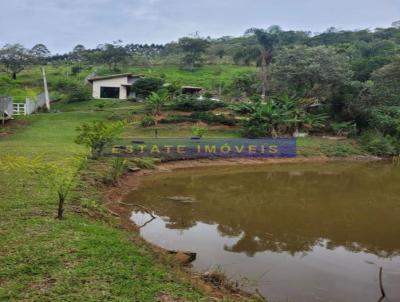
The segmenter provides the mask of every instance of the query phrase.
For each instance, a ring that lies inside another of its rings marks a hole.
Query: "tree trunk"
[[[267,57],[268,55],[266,50],[262,50],[261,59],[261,68],[262,86],[262,90],[261,97],[264,101],[265,99],[267,94],[268,86],[267,64]]]
[[[58,210],[58,214],[56,218],[57,219],[61,220],[63,219],[64,205],[65,198],[62,194],[58,194],[59,198]]]
[[[11,78],[14,80],[18,79],[17,78],[17,73],[16,72],[12,72]]]

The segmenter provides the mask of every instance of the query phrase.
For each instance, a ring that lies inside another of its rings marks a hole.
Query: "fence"
[[[13,114],[13,101],[11,97],[0,97],[0,119],[4,119],[11,118]]]
[[[25,104],[25,114],[28,115],[29,115],[37,111],[39,108],[47,106],[46,105],[46,101],[45,94],[43,93],[38,96],[37,100],[32,100],[31,98],[27,98]]]
[[[26,104],[22,103],[13,103],[13,115],[26,115]]]
[[[17,116],[18,115],[29,115],[37,111],[38,109],[46,106],[46,98],[44,93],[41,93],[35,101],[30,98],[26,98],[25,103],[13,103],[12,97],[0,97],[0,120],[8,119],[12,118],[13,115]]]

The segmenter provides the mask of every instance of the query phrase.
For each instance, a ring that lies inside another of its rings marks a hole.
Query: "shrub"
[[[160,164],[160,159],[156,158],[146,157],[142,158],[136,158],[132,159],[132,162],[138,167],[144,169],[154,169],[159,162]]]
[[[353,135],[355,134],[357,130],[354,122],[331,122],[330,125],[331,130],[333,131],[335,135],[340,135],[338,136],[345,135],[343,136]]]
[[[400,139],[400,108],[397,106],[390,107],[389,106],[385,107],[380,107],[369,110],[369,117],[368,122],[370,127],[376,129],[385,135],[389,135],[397,137]]]
[[[126,119],[126,115],[122,114],[124,113],[118,113],[115,112],[111,113],[108,117],[107,115],[107,120],[114,121],[121,121],[125,119]]]
[[[158,78],[144,78],[137,80],[132,86],[132,91],[134,91],[138,97],[147,98],[152,92],[156,92],[162,89],[164,82],[162,79]]]
[[[76,65],[75,65],[71,67],[71,71],[72,75],[76,75],[81,72],[82,68],[80,66]]]
[[[224,92],[224,93],[229,94],[236,97],[247,96],[251,96],[257,93],[258,82],[257,78],[257,74],[253,72],[247,72],[243,73],[240,73],[233,76],[232,80],[227,86]]]
[[[123,174],[125,171],[127,166],[126,163],[127,163],[126,159],[120,158],[115,158],[112,163],[112,165],[108,175],[105,179],[106,184],[107,183],[114,184],[112,185],[118,184],[119,179]]]
[[[194,122],[193,118],[187,116],[173,115],[169,115],[169,116],[165,118],[160,120],[160,123],[163,124],[172,124],[179,123]]]
[[[91,95],[90,90],[87,86],[83,85],[78,85],[68,91],[66,99],[69,103],[75,102],[79,102],[84,101],[91,99]]]
[[[201,138],[208,132],[208,129],[204,127],[201,127],[200,125],[196,125],[192,127],[192,135],[196,137]]]
[[[91,156],[94,160],[101,156],[106,145],[112,142],[122,131],[125,125],[125,122],[104,123],[103,121],[95,121],[90,123],[85,123],[77,128],[78,133],[79,133],[75,140],[76,143],[87,146],[91,152]]]
[[[325,154],[330,157],[346,157],[361,153],[355,148],[349,144],[338,142],[337,144],[330,146],[328,146],[322,150],[324,154]]]
[[[378,132],[374,131],[370,131],[364,133],[360,138],[360,142],[366,151],[374,155],[383,157],[399,155],[400,150],[398,141],[394,138],[389,135],[384,136],[384,135]]]
[[[150,116],[151,115],[146,115],[146,117],[145,115],[141,121],[141,126],[144,127],[150,127],[155,125],[156,123],[154,117]]]
[[[190,117],[194,120],[201,121],[208,124],[212,125],[213,124],[220,124],[228,126],[232,126],[236,125],[236,120],[232,118],[229,118],[224,115],[216,115],[210,112],[195,112],[190,115]]]
[[[207,99],[205,100],[198,100],[190,98],[184,97],[183,97],[173,102],[175,103],[171,104],[170,109],[174,110],[187,112],[194,111],[207,111],[214,110],[214,109],[226,107],[226,105],[224,102],[220,102]]]
[[[241,130],[241,136],[248,138],[257,138],[264,137],[268,134],[269,128],[265,122],[265,120],[261,118],[257,117],[253,117],[246,121],[245,121]]]

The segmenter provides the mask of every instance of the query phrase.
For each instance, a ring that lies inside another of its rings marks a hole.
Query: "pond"
[[[211,167],[177,170],[172,173],[154,174],[143,178],[140,188],[128,195],[125,201],[139,203],[153,210],[157,218],[139,229],[145,239],[167,249],[197,252],[197,258],[192,267],[197,271],[221,270],[230,278],[241,281],[242,286],[250,291],[256,288],[271,301],[375,301],[380,298],[379,267],[383,268],[383,285],[388,297],[386,301],[400,301],[400,168],[390,163],[367,162],[333,162],[329,163],[277,164],[253,166]],[[132,213],[132,220],[140,226],[150,221],[150,215],[138,209]]]

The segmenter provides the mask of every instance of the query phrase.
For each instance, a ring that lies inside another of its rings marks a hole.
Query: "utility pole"
[[[43,77],[44,89],[46,105],[47,110],[50,111],[50,102],[48,90],[47,81],[45,72],[45,68],[43,66],[42,69],[42,73]]]

